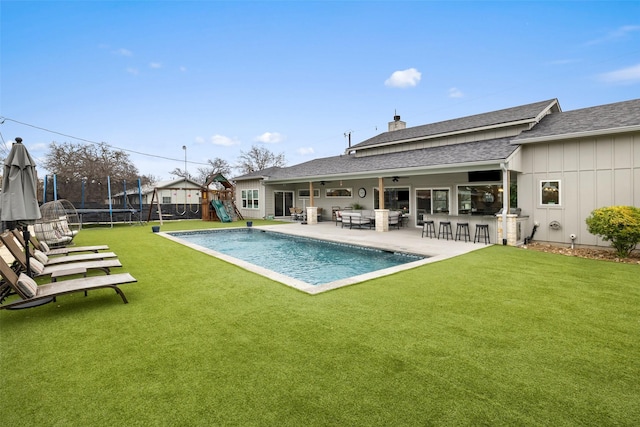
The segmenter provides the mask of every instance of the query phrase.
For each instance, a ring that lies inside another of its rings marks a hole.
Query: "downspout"
[[[502,230],[503,228],[502,244],[506,246],[507,244],[507,214],[509,211],[510,199],[509,176],[508,171],[506,163],[502,162],[501,166],[503,178],[503,198],[502,221]]]

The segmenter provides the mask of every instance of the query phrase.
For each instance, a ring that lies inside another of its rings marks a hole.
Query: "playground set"
[[[182,185],[178,180],[178,186],[156,187],[144,192],[139,178],[136,189],[127,191],[127,181],[122,182],[123,191],[112,196],[110,176],[106,181],[108,194],[102,199],[107,203],[93,203],[85,202],[85,186],[91,185],[82,180],[72,193],[80,193],[80,200],[72,201],[58,197],[56,176],[44,178],[43,193],[41,211],[46,213],[40,222],[51,224],[54,230],[70,227],[75,234],[81,229],[83,224],[108,224],[112,226],[116,222],[141,223],[146,213],[146,222],[156,219],[160,221],[177,218],[181,219],[200,218],[204,221],[213,221],[230,222],[244,219],[235,204],[235,186],[221,174],[210,175],[202,186],[192,181],[185,181]],[[160,193],[169,191],[171,203],[166,202],[167,197],[161,197]],[[215,183],[219,183],[222,189],[208,188]],[[195,202],[190,201],[195,192]],[[48,202],[47,197],[51,195],[53,199]],[[180,199],[184,191],[184,200]],[[106,187],[101,187],[103,192]],[[47,224],[46,229],[51,228]]]
[[[208,177],[205,183],[200,189],[201,197],[199,209],[203,221],[233,222],[235,218],[239,220],[244,219],[235,204],[235,186],[222,175],[219,173]],[[161,226],[166,215],[162,213],[162,209],[158,192],[159,188],[154,188],[153,194],[151,200],[150,205],[156,204],[158,216]],[[179,191],[188,191],[189,189],[185,187],[163,187],[162,190]],[[219,190],[209,188],[214,183],[218,183],[222,185],[223,189]],[[150,208],[147,221],[150,221],[152,210]],[[187,206],[185,201],[184,210],[181,215],[186,212]],[[177,207],[176,212],[180,214]],[[197,210],[192,213],[197,213]]]

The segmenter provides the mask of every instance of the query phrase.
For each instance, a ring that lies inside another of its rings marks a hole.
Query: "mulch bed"
[[[571,247],[542,243],[532,242],[522,247],[526,249],[559,254],[564,255],[615,262],[622,263],[636,264],[640,265],[640,250],[637,249],[632,252],[628,258],[621,258],[617,257],[614,250],[606,248],[576,247],[572,250]]]

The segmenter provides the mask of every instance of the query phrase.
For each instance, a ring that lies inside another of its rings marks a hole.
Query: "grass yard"
[[[276,426],[554,425],[640,425],[640,267],[497,246],[353,286],[311,296],[156,236],[147,225],[88,229],[78,235],[77,244],[108,244],[138,282],[121,286],[130,301],[126,306],[113,291],[106,290],[60,297],[57,302],[30,310],[0,311],[0,389],[3,407],[0,424],[10,426],[209,426],[213,425]],[[222,226],[218,224],[193,221],[163,224],[162,230]]]

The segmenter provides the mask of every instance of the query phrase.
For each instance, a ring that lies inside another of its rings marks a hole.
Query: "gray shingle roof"
[[[640,99],[559,113],[557,99],[545,101],[488,113],[390,132],[386,132],[352,147],[364,147],[394,141],[399,141],[506,123],[541,120],[533,129],[517,136],[405,151],[368,156],[356,156],[351,154],[322,158],[284,168],[271,168],[238,177],[235,180],[267,178],[271,181],[299,180],[311,179],[320,180],[340,176],[362,176],[374,174],[378,171],[393,171],[401,176],[403,170],[426,169],[476,163],[498,163],[505,160],[518,149],[520,143],[526,143],[528,139],[549,136],[610,129],[631,126],[640,126]],[[539,118],[550,109],[555,112]]]
[[[412,127],[404,129],[386,132],[378,135],[352,146],[351,149],[358,149],[370,146],[428,137],[478,128],[494,126],[515,122],[528,121],[535,121],[544,111],[558,103],[557,99],[551,99],[521,106],[444,121],[435,123]]]
[[[497,139],[443,146],[370,156],[357,157],[353,155],[343,155],[317,159],[285,168],[275,168],[256,174],[253,178],[268,176],[270,181],[278,180],[301,179],[313,177],[319,179],[334,176],[357,175],[369,172],[433,167],[475,162],[499,162],[510,156],[518,147],[510,143],[511,138],[500,138]],[[246,175],[237,179],[250,179]]]
[[[565,135],[584,132],[589,132],[623,127],[640,125],[640,99],[574,110],[547,115],[534,127],[530,130],[522,133],[513,139],[513,143],[526,143],[528,139]]]

